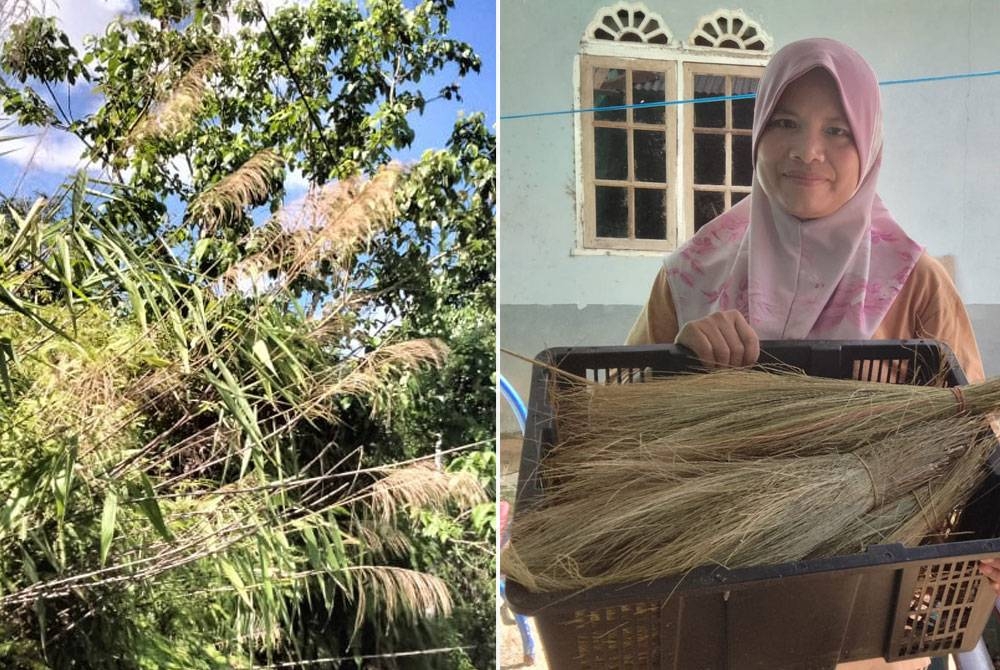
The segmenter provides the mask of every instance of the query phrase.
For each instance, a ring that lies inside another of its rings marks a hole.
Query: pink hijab
[[[762,339],[870,339],[900,291],[923,250],[901,230],[875,191],[882,155],[882,133],[879,89],[875,74],[858,52],[832,39],[818,38],[793,42],[777,52],[765,70],[756,99],[752,137],[755,168],[757,144],[786,85],[815,67],[824,67],[836,81],[860,157],[860,182],[851,199],[832,215],[802,222],[771,202],[755,173],[750,196],[707,224],[665,261],[679,325],[720,310],[739,309]]]

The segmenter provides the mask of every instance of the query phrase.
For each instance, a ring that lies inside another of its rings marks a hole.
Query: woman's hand
[[[740,312],[735,309],[713,313],[703,318],[685,323],[675,338],[675,343],[686,346],[693,351],[707,368],[740,367],[754,364],[760,355],[759,338]]]
[[[979,570],[989,581],[991,587],[999,598],[1000,596],[1000,559],[984,559],[979,562]]]

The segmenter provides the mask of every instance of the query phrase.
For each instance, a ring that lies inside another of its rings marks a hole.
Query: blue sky
[[[495,25],[495,3],[491,0],[456,0],[456,6],[449,12],[450,36],[471,44],[482,60],[482,72],[459,79],[456,68],[450,68],[436,77],[422,80],[419,87],[427,97],[433,97],[441,87],[455,81],[460,84],[462,101],[437,100],[428,105],[423,115],[411,114],[411,123],[416,135],[413,146],[396,156],[404,162],[416,160],[426,149],[444,147],[458,114],[485,111],[490,126],[495,128]],[[50,193],[79,165],[80,145],[68,134],[52,131],[43,136],[35,132],[28,138],[0,142],[0,152],[11,152],[0,157],[0,194],[31,197],[37,192]],[[48,3],[46,13],[55,16],[61,28],[68,33],[79,50],[83,35],[101,31],[118,14],[131,8],[134,0],[63,0],[57,4]],[[7,138],[27,132],[16,127],[7,127],[0,131],[0,138]],[[79,96],[73,95],[77,111],[88,103],[84,85]],[[282,0],[265,0],[264,4],[273,7]],[[294,187],[288,195],[294,197]]]

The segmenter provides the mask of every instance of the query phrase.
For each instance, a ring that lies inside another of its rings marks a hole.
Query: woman
[[[971,382],[983,379],[982,364],[967,313],[945,269],[905,235],[875,192],[883,153],[879,88],[873,71],[854,50],[831,39],[808,39],[781,48],[766,69],[757,95],[752,138],[755,166],[751,195],[705,226],[667,260],[655,282],[650,299],[628,337],[629,344],[677,341],[693,349],[708,366],[748,365],[757,359],[759,339],[904,339],[927,336],[949,344]]]
[[[857,52],[831,39],[809,39],[790,44],[777,52],[765,70],[756,99],[752,143],[755,169],[750,196],[708,224],[667,259],[655,282],[648,302],[628,336],[628,344],[674,342],[690,347],[707,367],[747,366],[758,360],[760,339],[936,339],[949,344],[970,381],[981,381],[984,375],[978,347],[964,306],[946,270],[903,232],[875,192],[883,151],[879,87],[875,74]],[[840,665],[845,669],[892,668],[898,670],[927,667],[927,658],[888,664],[880,660]],[[997,589],[998,567],[984,564],[981,569]]]

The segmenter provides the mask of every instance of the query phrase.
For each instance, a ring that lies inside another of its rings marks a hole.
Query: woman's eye
[[[791,129],[796,127],[795,123],[792,119],[784,118],[775,118],[770,121],[769,127],[776,128],[780,128]]]
[[[834,136],[839,137],[850,137],[851,135],[850,130],[846,128],[840,127],[831,127],[827,129],[827,133]]]

